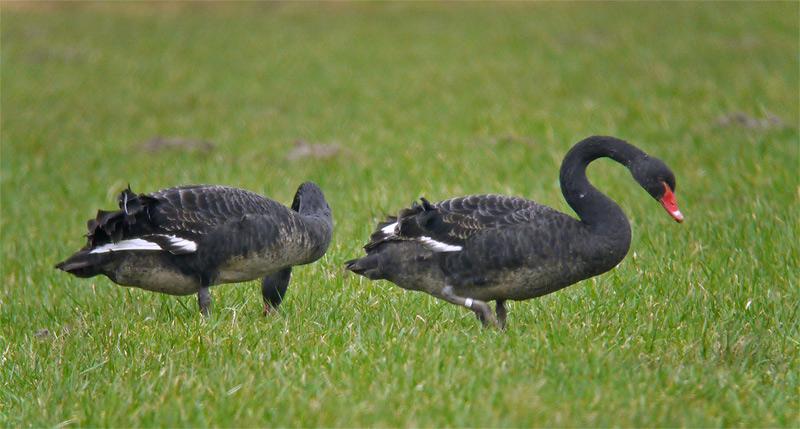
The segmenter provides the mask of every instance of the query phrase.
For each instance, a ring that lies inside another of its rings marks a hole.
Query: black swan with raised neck
[[[320,188],[308,181],[299,186],[290,208],[252,192],[235,188],[210,185],[196,185],[175,187],[148,194],[135,194],[128,188],[119,195],[119,211],[98,211],[96,218],[88,221],[88,242],[84,247],[55,267],[74,275],[85,278],[103,274],[118,284],[174,295],[197,294],[200,311],[207,316],[211,300],[209,288],[214,285],[247,281],[262,278],[262,292],[265,313],[277,308],[285,295],[293,266],[311,263],[323,256],[331,240],[333,226],[331,211]]]
[[[611,270],[625,257],[630,247],[631,231],[626,216],[617,204],[594,187],[587,179],[585,169],[596,158],[608,157],[627,167],[636,181],[679,223],[684,217],[678,209],[674,193],[676,187],[674,174],[662,161],[615,137],[592,136],[576,144],[565,156],[560,169],[560,182],[563,195],[580,220],[527,199],[497,195],[473,195],[432,203],[424,199],[378,225],[365,248],[367,256],[346,262],[347,269],[373,280],[385,279],[405,289],[423,291],[450,303],[472,309],[484,325],[504,327],[506,320],[505,301],[530,299],[554,292],[577,282]],[[496,318],[486,302],[496,300]]]

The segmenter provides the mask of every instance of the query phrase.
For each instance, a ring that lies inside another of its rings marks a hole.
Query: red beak
[[[680,224],[684,218],[678,207],[675,196],[671,188],[666,183],[662,182],[665,188],[665,192],[660,201],[662,205],[672,218]]]

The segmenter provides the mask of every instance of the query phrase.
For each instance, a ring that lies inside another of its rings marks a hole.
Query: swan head
[[[636,181],[655,199],[660,202],[662,206],[673,219],[678,222],[682,222],[684,218],[678,207],[675,195],[676,186],[676,182],[674,174],[664,162],[659,159],[650,156],[646,156],[633,162],[631,166],[631,170]]]

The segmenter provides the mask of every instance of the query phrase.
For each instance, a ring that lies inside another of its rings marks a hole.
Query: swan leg
[[[266,315],[276,310],[281,303],[286,293],[291,275],[291,267],[287,267],[287,268],[266,276],[262,281],[262,293],[264,304],[263,314]]]
[[[200,311],[203,316],[208,317],[209,315],[209,309],[211,302],[211,298],[210,291],[208,285],[200,288],[198,292],[198,303]]]
[[[496,302],[496,312],[498,324],[501,329],[505,329],[506,323],[507,313],[505,305],[505,300],[499,298]]]
[[[470,298],[467,298],[456,295],[451,286],[445,286],[441,292],[441,298],[450,303],[468,308],[475,312],[477,317],[482,323],[484,327],[498,326],[497,321],[489,306],[486,302]]]

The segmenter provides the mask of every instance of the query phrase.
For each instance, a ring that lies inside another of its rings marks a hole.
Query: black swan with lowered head
[[[200,312],[207,316],[211,300],[209,287],[217,284],[241,282],[261,278],[265,313],[279,306],[288,287],[292,266],[311,263],[323,256],[331,240],[333,226],[331,211],[320,188],[309,181],[298,188],[290,209],[277,202],[248,191],[229,187],[206,185],[183,186],[166,189],[149,194],[135,194],[128,188],[119,195],[119,211],[98,211],[96,218],[88,221],[88,244],[55,267],[79,277],[90,277],[102,274],[119,284],[174,295],[187,295],[197,293]]]
[[[386,279],[405,289],[423,291],[451,303],[472,309],[484,325],[505,326],[506,314],[505,301],[535,298],[558,290],[577,282],[611,270],[625,257],[630,246],[631,232],[627,218],[619,206],[589,183],[585,173],[587,165],[597,158],[609,157],[627,167],[637,182],[679,223],[684,219],[675,201],[675,176],[662,161],[617,138],[594,136],[577,143],[565,156],[560,171],[562,194],[581,220],[526,199],[497,195],[474,195],[432,203],[424,199],[378,225],[365,248],[367,256],[346,262],[347,269],[373,280]],[[496,301],[496,319],[485,301]]]

